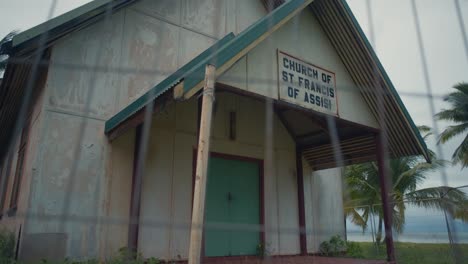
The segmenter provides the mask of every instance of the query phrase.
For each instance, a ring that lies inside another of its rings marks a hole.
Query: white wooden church
[[[124,247],[135,249],[146,258],[186,261],[194,254],[206,260],[257,256],[259,246],[271,256],[303,256],[319,253],[319,244],[334,235],[345,236],[342,168],[346,165],[378,160],[381,166],[384,158],[427,154],[427,149],[406,109],[345,0],[159,0],[96,0],[19,34],[3,47],[11,55],[0,89],[0,225],[14,232],[17,240],[17,253],[20,259],[108,258]],[[205,77],[206,69],[211,69],[211,87]]]

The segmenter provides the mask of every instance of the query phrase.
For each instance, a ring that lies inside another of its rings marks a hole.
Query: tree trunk
[[[378,223],[378,228],[376,236],[376,244],[379,245],[380,245],[380,244],[382,240],[382,230],[383,220],[381,216],[379,214]]]

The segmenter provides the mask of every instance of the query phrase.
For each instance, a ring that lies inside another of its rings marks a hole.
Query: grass
[[[395,244],[395,248],[397,263],[408,264],[441,264],[464,263],[468,263],[468,244],[462,244],[457,246],[459,250],[460,256],[457,263],[453,258],[452,251],[449,244],[435,244],[415,243],[397,242]],[[367,242],[360,242],[356,244],[360,245],[362,249],[362,253],[366,259],[386,259],[386,251],[385,246],[381,246],[378,250],[373,243]]]

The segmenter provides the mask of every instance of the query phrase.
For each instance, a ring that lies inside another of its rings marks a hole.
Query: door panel
[[[229,222],[229,211],[227,199],[225,197],[229,190],[228,175],[221,172],[225,171],[227,165],[228,165],[226,160],[214,158],[210,158],[209,164],[207,190],[205,208],[205,220],[206,224],[205,229],[205,256],[228,256],[230,251],[229,239],[225,239],[229,236],[229,230],[219,228]]]
[[[208,175],[208,186],[206,198],[206,211],[205,218],[208,229],[205,232],[205,256],[255,255],[257,246],[260,241],[259,231],[255,230],[260,222],[260,216],[259,177],[260,169],[257,163],[247,161],[231,160],[215,157],[210,157],[210,161]]]

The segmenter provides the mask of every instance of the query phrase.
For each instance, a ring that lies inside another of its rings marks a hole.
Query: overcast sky
[[[373,44],[380,59],[416,124],[433,126],[433,120],[429,105],[429,100],[423,74],[421,60],[421,54],[417,43],[414,19],[412,13],[410,0],[372,0],[372,15],[375,40]],[[417,4],[426,52],[431,84],[435,96],[434,101],[436,112],[447,106],[442,100],[441,96],[451,92],[454,84],[464,81],[468,81],[468,63],[463,44],[461,32],[457,19],[453,0],[418,0]],[[46,20],[51,9],[52,0],[0,0],[0,36],[4,36],[13,29],[25,30]],[[367,0],[347,0],[367,35],[369,31]],[[446,169],[449,185],[456,186],[468,184],[468,168],[462,171],[460,167],[452,167]],[[58,0],[52,15],[56,16],[87,2],[86,0]],[[443,184],[441,173],[433,173],[422,187],[435,186]],[[443,155],[447,160],[461,141],[461,138],[443,147]],[[468,0],[460,0],[465,25],[468,29]],[[448,123],[439,122],[439,128],[444,128]],[[430,142],[429,147],[436,150],[434,142]]]

